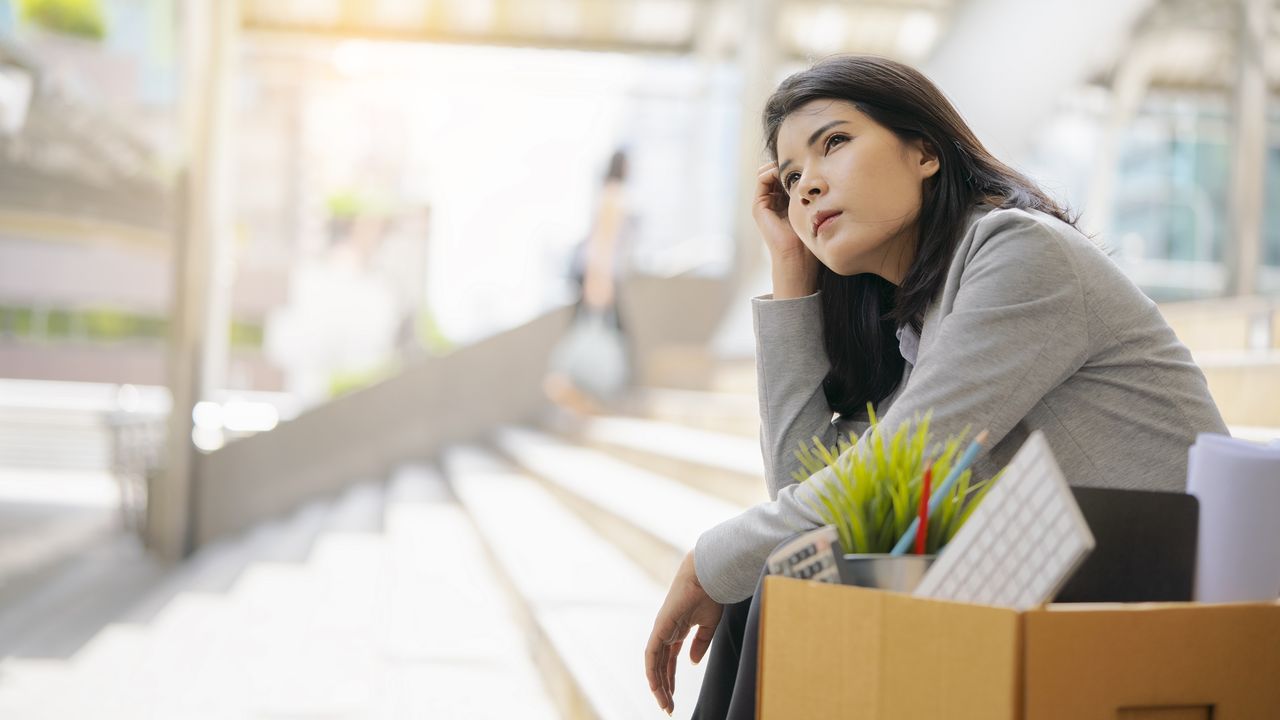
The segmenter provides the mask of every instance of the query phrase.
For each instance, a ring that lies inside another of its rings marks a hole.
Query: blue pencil
[[[984,430],[973,440],[958,463],[951,470],[944,481],[934,492],[929,502],[928,514],[931,518],[933,513],[952,489],[963,472],[969,468],[977,456],[988,437],[988,431]],[[890,555],[903,555],[915,540],[920,524],[919,517],[916,517],[892,550]]]

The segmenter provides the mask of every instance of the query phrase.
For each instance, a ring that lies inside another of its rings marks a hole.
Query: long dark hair
[[[908,322],[919,332],[925,310],[941,289],[968,216],[976,205],[1040,210],[1073,225],[1075,220],[1031,180],[996,159],[985,149],[941,91],[923,73],[896,61],[873,56],[839,55],[828,58],[785,79],[765,104],[763,119],[766,144],[770,157],[776,161],[778,128],[790,114],[811,101],[825,99],[846,101],[906,142],[919,139],[938,157],[940,169],[923,183],[921,208],[916,224],[918,241],[913,262],[899,287],[871,273],[842,276],[821,265],[819,271],[824,342],[831,368],[823,384],[829,406],[842,415],[854,415],[889,396],[900,382],[905,361],[898,350],[897,327]]]

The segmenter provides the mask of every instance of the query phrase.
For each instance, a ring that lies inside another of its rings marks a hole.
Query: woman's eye
[[[785,190],[790,191],[793,185],[799,179],[799,173],[795,172],[791,172],[784,177],[783,186]]]
[[[826,144],[826,149],[830,150],[834,143],[838,141],[841,142],[845,141],[849,138],[842,134],[836,133],[828,137]]]

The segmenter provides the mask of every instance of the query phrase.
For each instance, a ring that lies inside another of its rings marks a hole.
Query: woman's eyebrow
[[[807,146],[812,146],[824,132],[836,126],[849,123],[847,120],[835,120],[819,128],[812,133],[808,140]],[[788,159],[779,166],[779,174],[781,174],[792,161]]]

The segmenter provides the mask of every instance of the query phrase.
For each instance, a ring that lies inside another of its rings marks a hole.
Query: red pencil
[[[925,554],[926,541],[928,529],[928,518],[931,487],[932,461],[926,467],[924,472],[919,513],[919,528],[917,532],[915,547],[915,553],[919,555]]]

